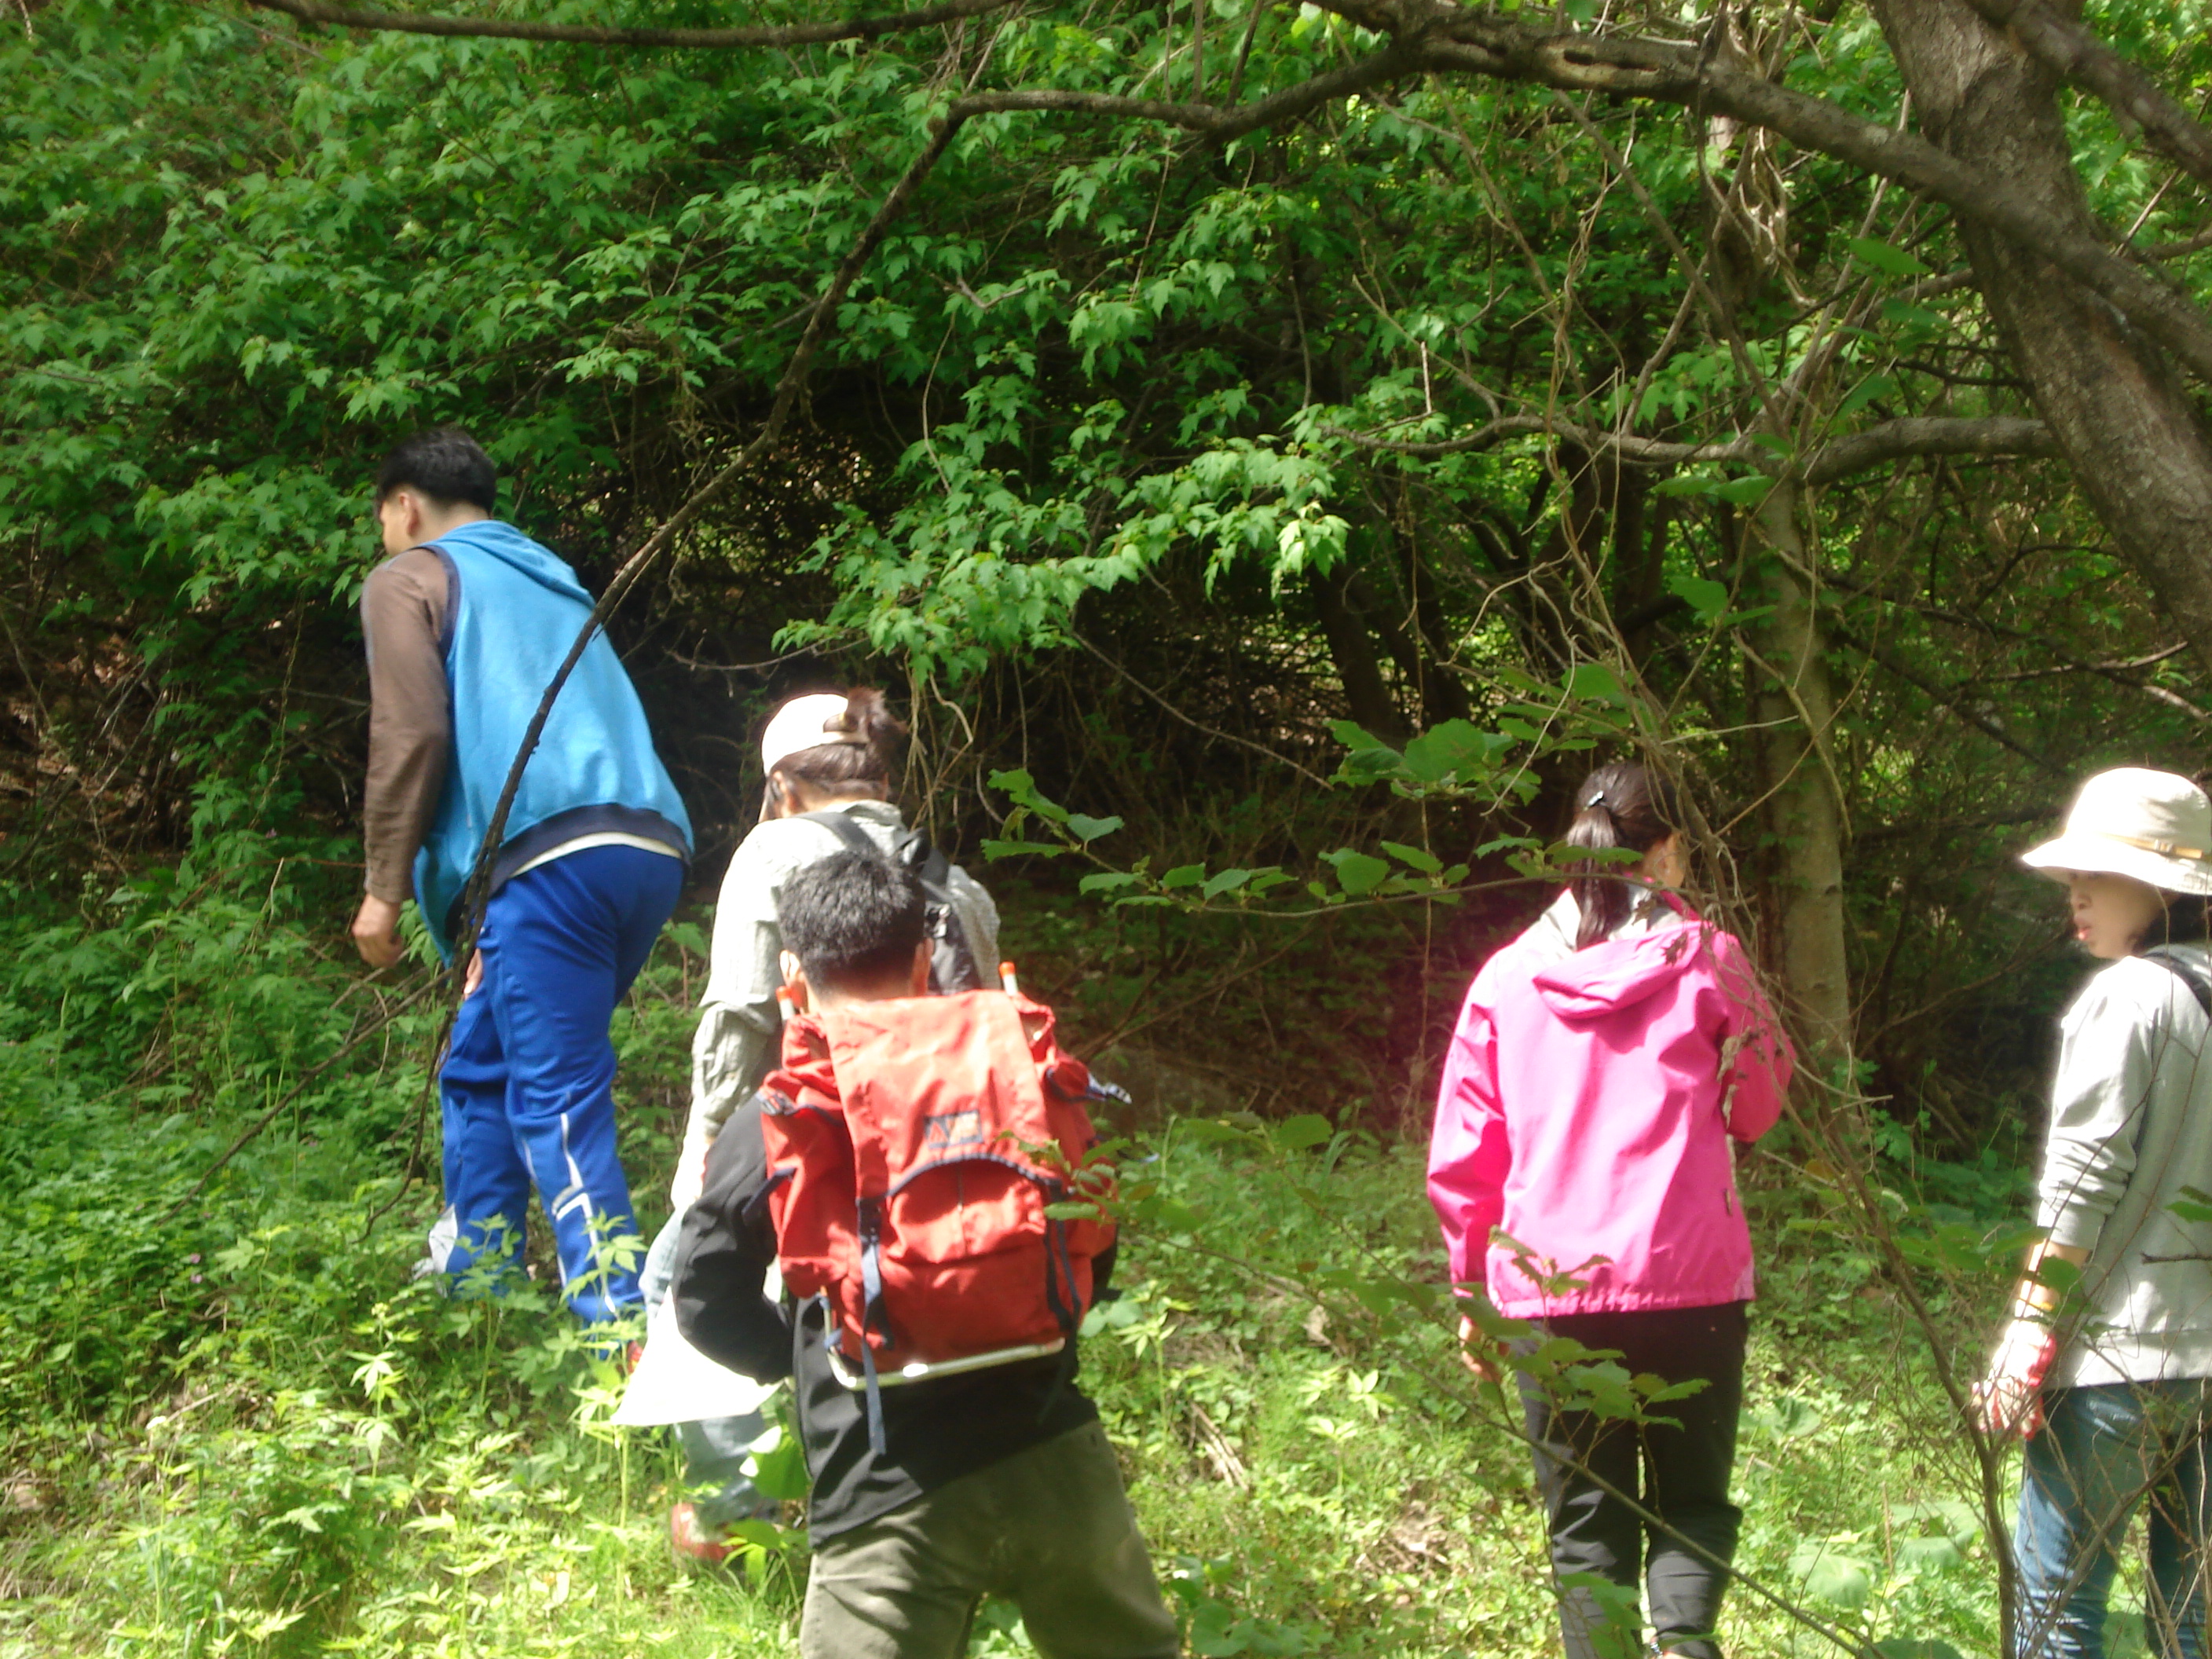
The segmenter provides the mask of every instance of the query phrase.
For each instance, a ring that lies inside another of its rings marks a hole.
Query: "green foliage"
[[[848,294],[785,448],[698,521],[638,606],[668,633],[633,655],[711,837],[745,816],[728,755],[755,714],[756,682],[704,665],[811,650],[813,672],[907,680],[981,737],[946,746],[965,832],[989,816],[970,780],[1004,769],[1122,830],[1089,890],[1136,906],[1306,907],[1426,897],[1385,838],[1451,869],[1547,848],[1574,769],[1636,743],[1671,750],[1752,885],[1779,879],[1790,851],[1763,821],[1775,562],[1744,529],[1778,477],[1826,444],[1895,417],[2024,414],[1948,225],[1822,155],[1770,153],[1617,100],[1574,107],[1546,89],[1432,76],[1394,81],[1217,147],[1152,123],[1008,111],[965,125]],[[347,608],[371,559],[365,484],[375,453],[403,428],[450,419],[482,429],[505,469],[510,513],[599,579],[750,432],[787,366],[801,317],[913,156],[947,87],[1255,100],[1376,46],[1341,16],[1261,5],[1194,37],[1201,9],[1037,6],[979,27],[775,54],[624,51],[322,30],[185,4],[57,0],[0,52],[0,548],[17,578],[3,606],[23,719],[21,869],[118,874],[210,829],[350,830],[360,678]],[[2062,481],[2037,467],[1909,462],[1809,493],[1801,516],[1832,676],[1849,689],[1825,747],[1855,832],[1849,939],[1882,1090],[1938,1115],[1955,1154],[2025,1082],[2025,1042],[1960,1042],[1950,1020],[2039,1017],[2054,988],[2002,969],[2038,932],[2029,902],[1974,889],[2008,831],[2078,765],[2193,743],[2186,672],[2172,659],[2104,673],[2166,640]],[[1902,91],[1878,29],[1844,13],[1814,23],[1753,17],[1747,46],[1800,88],[1890,120]],[[2184,209],[2088,100],[2067,116],[2098,210],[2150,236],[2188,234]],[[2189,30],[2139,4],[2098,22],[2185,79],[2203,53]],[[1595,428],[1729,458],[1604,470],[1561,435]],[[1302,774],[1389,787],[1312,811]],[[1724,227],[1772,233],[1746,254]]]
[[[422,1183],[373,1230],[366,1224],[396,1196],[437,1016],[329,960],[301,915],[337,918],[348,890],[254,836],[89,898],[76,915],[14,894],[0,1005],[0,1080],[10,1127],[0,1165],[0,1197],[30,1239],[0,1318],[6,1370],[0,1413],[15,1511],[40,1525],[21,1620],[0,1625],[0,1650],[50,1652],[92,1642],[122,1653],[320,1652],[343,1634],[361,1651],[400,1653],[480,1620],[489,1587],[539,1606],[594,1554],[595,1493],[630,1461],[590,1431],[589,1398],[612,1380],[564,1311],[526,1283],[493,1301],[449,1301],[409,1276],[436,1192]],[[623,1046],[644,1037],[673,1070],[655,986],[681,975],[673,962],[643,984]],[[633,1053],[631,1158],[665,1162],[671,1138],[636,1135],[654,1068]],[[292,1103],[203,1188],[198,1181],[234,1139],[291,1091]],[[392,1021],[349,1056],[340,1050],[381,1012]]]
[[[351,1034],[359,981],[319,960],[302,915],[334,915],[343,890],[248,842],[228,870],[146,880],[73,916],[17,906],[5,1001],[13,1106],[0,1198],[37,1222],[7,1319],[6,1436],[17,1596],[0,1616],[0,1654],[413,1654],[464,1639],[477,1652],[521,1655],[593,1644],[677,1655],[790,1651],[805,1552],[789,1528],[753,1528],[734,1577],[694,1579],[670,1565],[660,1530],[676,1469],[660,1442],[604,1426],[620,1382],[550,1297],[527,1283],[491,1299],[452,1300],[407,1274],[433,1196],[422,1189],[364,1237],[368,1206],[390,1196],[429,1024],[335,1066],[172,1220],[163,1214],[275,1087]],[[1118,1299],[1093,1311],[1084,1361],[1194,1653],[1425,1654],[1541,1651],[1553,1618],[1516,1413],[1464,1378],[1414,1150],[1309,1109],[1268,1118],[1202,1110],[1114,1127],[1128,1232]],[[1908,1432],[1937,1409],[1923,1366],[1884,1357],[1881,1297],[1845,1263],[1851,1244],[1780,1230],[1803,1188],[1753,1181],[1747,1191],[1773,1273],[1755,1341],[1746,1444],[1747,1570],[1884,1641],[1985,1646],[1990,1612],[1979,1522]],[[682,947],[651,969],[618,1024],[631,1170],[649,1193],[674,1153],[653,1101],[682,1072]],[[1557,1341],[1527,1355],[1527,1371],[1608,1414],[1664,1416],[1672,1391]],[[1770,1611],[1739,1595],[1723,1636],[1747,1650],[1791,1639]],[[755,1449],[761,1479],[787,1495],[804,1482],[786,1429]],[[987,1609],[981,1653],[1025,1650],[1012,1608]],[[1926,1169],[1923,1182],[1951,1194],[1966,1177]],[[1820,1298],[1832,1273],[1856,1287],[1838,1302]],[[259,983],[237,963],[286,963]],[[1800,1547],[1829,1545],[1817,1572]]]
[[[1417,1176],[1388,1132],[1425,1109],[1438,1023],[1474,959],[1562,870],[1558,809],[1589,760],[1658,744],[1691,781],[1721,902],[1784,890],[1794,848],[1765,806],[1814,767],[1772,761],[1812,668],[1843,689],[1814,759],[1853,835],[1844,903],[1866,1090],[1895,1103],[1853,1167],[1787,1147],[1803,1178],[1750,1185],[1769,1277],[1747,1559],[1894,1654],[1990,1647],[1976,1537],[1941,1514],[1957,1472],[1898,1429],[1944,1415],[1922,1352],[1867,1352],[1907,1281],[1966,1345],[2017,1246],[2015,1149],[2051,1009],[2073,976],[2006,855],[2073,769],[2195,745],[2194,683],[2063,477],[2038,466],[1912,461],[1803,493],[1788,562],[1749,527],[1808,456],[1885,420],[2027,412],[1947,224],[1820,155],[1755,157],[1743,134],[1525,87],[1428,76],[1382,84],[1219,147],[1146,124],[1006,112],[967,125],[853,287],[785,446],[689,532],[650,592],[656,663],[692,789],[728,795],[753,708],[692,636],[734,613],[732,662],[787,649],[913,685],[971,830],[1006,796],[994,881],[1078,860],[1085,903],[1013,920],[1034,979],[1126,1064],[1167,1079],[1155,1167],[1129,1163],[1133,1301],[1103,1314],[1096,1368],[1199,1651],[1527,1650],[1546,1639],[1519,1449],[1456,1373]],[[482,429],[504,466],[510,514],[599,574],[754,429],[811,302],[909,161],[949,87],[1260,99],[1377,45],[1340,15],[1297,7],[1189,9],[1036,5],[968,29],[777,54],[676,54],[328,32],[183,3],[54,0],[0,38],[0,616],[9,679],[8,968],[0,975],[0,1194],[31,1240],[0,1320],[0,1402],[35,1592],[0,1642],[137,1652],[703,1648],[700,1606],[773,1648],[794,1588],[783,1534],[750,1540],[751,1589],[691,1585],[656,1554],[641,1452],[605,1434],[611,1382],[538,1295],[449,1304],[404,1288],[420,1188],[372,1230],[408,1158],[434,1018],[359,981],[302,918],[343,909],[360,680],[348,610],[368,562],[368,466],[401,429],[448,419]],[[1879,29],[1850,12],[1743,21],[1789,82],[1887,122],[1905,113]],[[684,1094],[681,949],[623,1027],[633,1169],[663,1160]],[[2065,116],[2096,210],[2151,238],[2193,236],[2192,208],[2091,100]],[[2128,0],[2097,24],[2192,88],[2212,64],[2189,17]],[[1599,1355],[1557,1348],[1534,1364],[1552,1383],[1622,1416],[1668,1403]],[[1604,430],[1705,459],[1615,467],[1565,434]],[[1785,573],[1810,582],[1808,655],[1775,660]],[[283,1107],[204,1193],[190,1188],[247,1125]],[[389,1042],[339,1052],[387,1012]]]

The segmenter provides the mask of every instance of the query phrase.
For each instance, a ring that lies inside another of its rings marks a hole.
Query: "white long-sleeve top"
[[[2190,988],[2172,969],[2154,961],[2130,957],[2112,963],[2091,977],[2063,1017],[2048,1137],[2039,1185],[2037,1220],[2052,1243],[2088,1250],[2079,1292],[2081,1314],[2052,1370],[2053,1383],[2079,1385],[2212,1376],[2212,1222],[2186,1219],[2172,1206],[2211,1206],[2212,1177],[2212,1029]],[[2179,945],[2200,973],[2212,975],[2212,954],[2201,945]]]
[[[845,849],[835,830],[802,817],[765,820],[750,831],[732,856],[720,888],[712,939],[709,972],[693,1044],[693,1103],[670,1195],[678,1216],[698,1197],[708,1147],[732,1111],[755,1092],[775,1061],[781,1029],[775,990],[784,982],[779,962],[782,944],[777,907],[784,885],[798,871]],[[980,970],[988,976],[998,963],[998,913],[987,890],[956,865],[948,879],[951,901]],[[885,802],[862,800],[839,805],[887,854],[906,826],[897,808]]]

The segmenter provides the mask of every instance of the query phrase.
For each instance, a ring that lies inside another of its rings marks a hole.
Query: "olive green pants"
[[[799,1640],[803,1659],[957,1659],[964,1653],[976,1607],[986,1594],[1004,1596],[1018,1605],[1031,1642],[1047,1659],[1173,1659],[1179,1650],[1176,1623],[1165,1607],[1109,1443],[1094,1422],[963,1477],[878,1520],[823,1541],[813,1556]]]

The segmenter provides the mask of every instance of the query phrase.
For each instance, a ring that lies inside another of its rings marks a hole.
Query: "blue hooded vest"
[[[445,659],[453,723],[452,750],[436,816],[414,865],[416,894],[434,942],[450,960],[458,907],[501,790],[539,701],[592,610],[592,599],[563,561],[505,522],[482,520],[465,524],[431,544],[448,571]],[[660,842],[688,857],[694,842],[686,808],[655,751],[645,712],[613,647],[602,631],[592,639],[556,699],[510,810],[492,879],[493,887],[563,842],[597,833],[619,832]]]

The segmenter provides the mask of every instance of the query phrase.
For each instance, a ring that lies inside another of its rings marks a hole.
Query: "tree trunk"
[[[1326,575],[1316,572],[1310,578],[1316,613],[1345,693],[1350,719],[1371,735],[1388,743],[1403,742],[1405,734],[1399,712],[1380,672],[1373,636],[1348,599],[1352,573],[1346,562],[1341,562]]]
[[[1850,1048],[1850,1012],[1843,893],[1842,813],[1829,747],[1834,702],[1817,613],[1802,572],[1809,567],[1798,520],[1801,486],[1778,481],[1753,519],[1749,534],[1767,549],[1758,574],[1762,601],[1774,610],[1756,629],[1755,714],[1761,728],[1759,750],[1768,818],[1778,847],[1782,967],[1789,1012],[1810,1056],[1844,1059]]]
[[[2030,252],[1960,217],[1955,223],[1989,307],[2043,417],[2116,545],[2167,611],[2208,671],[2212,672],[2212,444],[2185,389],[2159,350],[2099,298]],[[1943,149],[1999,176],[2062,222],[2100,236],[2069,150],[2053,76],[1961,0],[1876,0],[1876,9],[1926,134]]]

